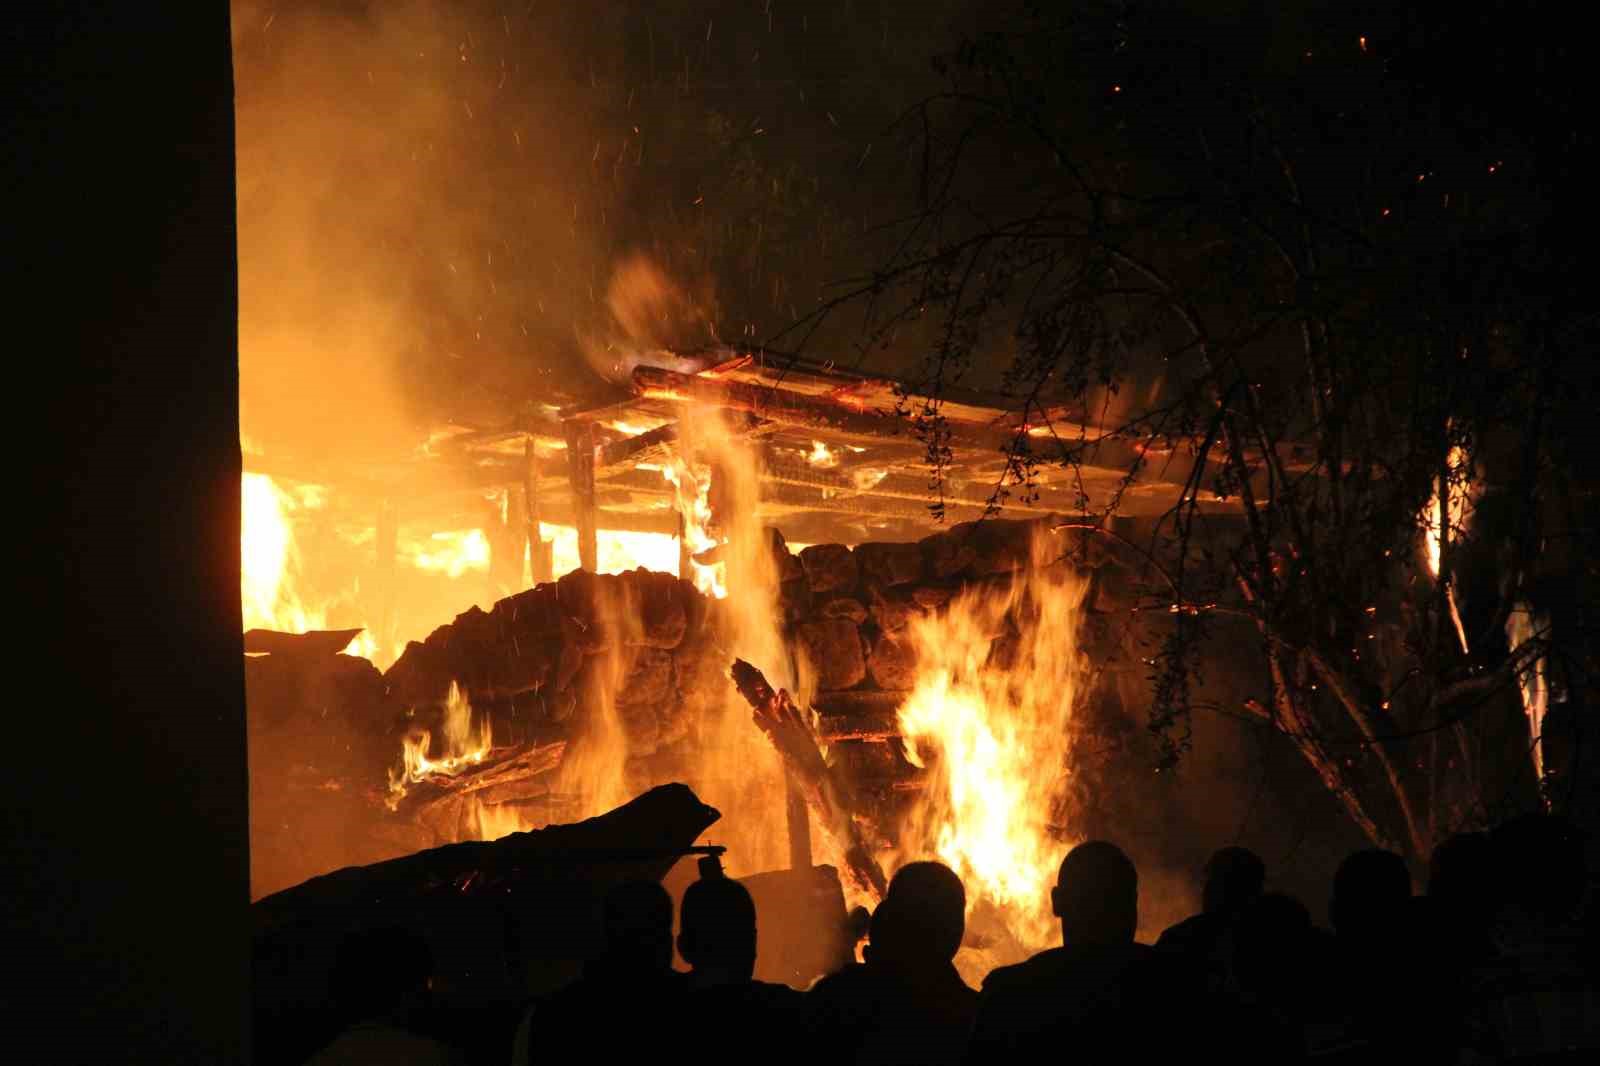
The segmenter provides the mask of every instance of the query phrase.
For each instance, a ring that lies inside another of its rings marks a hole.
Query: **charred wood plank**
[[[452,844],[365,867],[353,867],[329,873],[261,899],[251,906],[257,937],[294,929],[304,924],[343,926],[358,918],[368,920],[383,913],[402,918],[406,909],[434,896],[503,896],[535,889],[543,880],[575,878],[598,889],[629,879],[661,877],[721,815],[701,801],[685,784],[660,785],[610,812],[582,822],[513,834],[496,841]]]

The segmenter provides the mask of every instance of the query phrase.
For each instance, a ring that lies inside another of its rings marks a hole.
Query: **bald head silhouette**
[[[1106,841],[1089,841],[1071,849],[1061,864],[1057,884],[1051,895],[1054,913],[1060,921],[1065,945],[1111,945],[1132,943],[1137,927],[1137,875],[1134,865],[1118,847]]]
[[[965,890],[959,878],[948,866],[938,862],[924,861],[911,863],[901,868],[891,880],[884,899],[872,916],[868,961],[899,965],[949,963],[959,949],[965,930]]]
[[[638,879],[620,884],[607,893],[603,901],[602,912],[606,962],[617,968],[642,971],[665,971],[671,968],[673,910],[671,897],[658,882]]]

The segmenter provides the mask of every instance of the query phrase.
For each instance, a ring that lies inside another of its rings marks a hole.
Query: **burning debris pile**
[[[1106,597],[1044,523],[994,522],[956,526],[917,543],[809,546],[794,554],[774,531],[764,537],[777,579],[776,614],[793,663],[762,663],[798,678],[802,699],[739,678],[761,724],[788,720],[793,729],[755,730],[729,676],[741,646],[736,601],[709,598],[684,579],[640,569],[613,576],[579,571],[465,614],[408,648],[383,676],[363,660],[329,653],[338,636],[251,660],[253,722],[263,730],[293,731],[297,744],[263,736],[262,749],[296,753],[282,765],[258,766],[256,780],[266,795],[281,790],[256,828],[280,870],[258,870],[257,894],[358,858],[362,862],[459,841],[482,840],[596,812],[666,781],[684,781],[733,812],[728,838],[783,839],[782,806],[752,815],[717,797],[756,786],[771,769],[747,758],[727,759],[729,735],[756,740],[809,799],[820,855],[845,873],[852,900],[870,903],[882,889],[883,871],[916,855],[937,854],[968,878],[976,904],[1000,915],[1001,942],[1028,948],[1040,940],[1040,886],[1071,834],[1073,744],[1098,726],[1086,713],[1090,676],[1081,654],[1087,596]],[[365,842],[335,861],[309,850],[289,856],[305,828],[341,806],[340,839]],[[1127,656],[1108,645],[1096,651],[1102,666]],[[1116,569],[1108,559],[1091,555],[1103,576]]]

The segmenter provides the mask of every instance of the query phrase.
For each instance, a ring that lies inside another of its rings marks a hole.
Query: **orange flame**
[[[709,465],[691,462],[675,454],[670,464],[662,469],[663,477],[674,486],[680,513],[684,518],[684,535],[690,554],[696,554],[718,545],[719,541],[709,532],[712,516],[710,504],[711,472]],[[704,594],[723,600],[728,596],[726,563],[718,562],[704,565],[691,561],[692,578],[697,589]]]
[[[1447,483],[1448,493],[1446,516],[1450,533],[1453,538],[1464,525],[1471,496],[1468,456],[1462,446],[1456,445],[1449,450],[1446,463],[1449,474]],[[1425,554],[1429,572],[1437,578],[1441,565],[1441,539],[1439,525],[1439,513],[1440,507],[1439,490],[1437,486],[1420,518],[1423,526]]]
[[[295,511],[320,509],[326,495],[319,485],[302,485],[292,493],[266,474],[244,473],[241,478],[241,605],[244,630],[259,629],[296,633],[328,628],[326,608],[308,604],[299,589],[300,559],[293,519]],[[342,652],[371,658],[377,647],[371,635],[363,630]]]
[[[811,450],[806,457],[810,465],[822,468],[830,468],[838,465],[840,459],[825,443],[819,440],[813,440]]]
[[[1465,450],[1457,444],[1448,450],[1447,465],[1445,519],[1451,539],[1459,537],[1466,525],[1473,492],[1470,480],[1470,460]],[[1439,525],[1440,491],[1437,485],[1421,517],[1424,533],[1425,556],[1430,573],[1436,578],[1440,576],[1442,561],[1442,539]],[[1468,641],[1458,608],[1453,583],[1445,589],[1450,615],[1463,652],[1468,652]]]
[[[402,739],[402,763],[398,771],[391,767],[389,774],[390,807],[394,806],[412,785],[423,782],[433,775],[454,776],[469,766],[480,764],[492,749],[491,725],[487,715],[482,717],[475,731],[472,725],[472,711],[469,701],[456,682],[451,682],[441,726],[444,750],[437,758],[430,755],[432,738],[431,730],[418,729]]]
[[[467,573],[488,571],[490,563],[490,545],[482,529],[434,532],[426,541],[406,546],[403,553],[408,562],[417,569],[457,579]]]
[[[1076,641],[1084,585],[1075,575],[1047,565],[1040,542],[1035,545],[1033,567],[1015,581],[1009,597],[995,597],[974,589],[961,594],[941,615],[915,620],[908,634],[919,664],[915,687],[898,714],[909,760],[928,769],[929,783],[910,822],[907,838],[912,848],[935,853],[964,879],[970,905],[991,903],[1018,944],[1030,952],[1046,946],[1053,937],[1048,894],[1065,847],[1055,826],[1057,809],[1068,797],[1073,710],[1088,671]]]

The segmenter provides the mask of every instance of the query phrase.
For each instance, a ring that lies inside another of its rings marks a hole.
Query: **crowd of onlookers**
[[[1330,931],[1318,927],[1301,901],[1267,889],[1265,864],[1249,850],[1225,847],[1206,864],[1201,912],[1169,928],[1152,945],[1138,943],[1138,884],[1135,866],[1115,844],[1093,840],[1068,851],[1049,899],[1061,928],[1061,946],[991,972],[978,990],[964,983],[953,962],[965,936],[966,894],[957,874],[938,862],[914,862],[898,870],[873,915],[862,957],[803,991],[755,980],[757,913],[748,891],[710,865],[682,897],[677,948],[689,971],[673,970],[673,902],[659,883],[635,881],[610,892],[604,903],[605,950],[574,983],[530,1006],[517,1029],[511,1065],[670,1060],[900,1064],[1010,1061],[1129,1062],[1147,1061],[1484,1063],[1600,1060],[1600,1030],[1584,849],[1574,829],[1557,818],[1535,815],[1445,841],[1432,856],[1424,894],[1414,895],[1411,873],[1399,855],[1379,850],[1356,852],[1337,869],[1329,901]],[[345,956],[365,1000],[351,1005],[360,1020],[312,1062],[451,1063],[451,1049],[404,1030],[403,1010],[427,989],[426,951],[392,931],[351,941]]]

